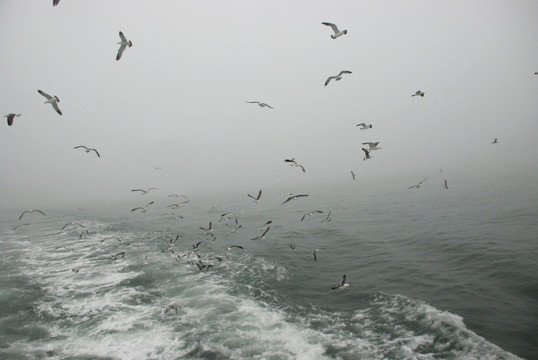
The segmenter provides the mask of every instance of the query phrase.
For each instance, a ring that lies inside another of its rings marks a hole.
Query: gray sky
[[[536,147],[538,128],[538,28],[538,1],[275,1],[216,1],[62,0],[56,8],[47,0],[4,0],[0,2],[0,106],[2,114],[23,113],[10,128],[3,118],[0,128],[0,207],[17,208],[45,206],[48,202],[102,200],[132,196],[129,189],[155,186],[165,194],[174,192],[237,191],[254,193],[260,188],[289,186],[296,193],[301,185],[351,182],[350,170],[354,170],[364,187],[391,178],[409,185],[442,169],[449,179],[511,174],[538,179]],[[383,150],[373,152],[374,158],[365,162],[361,148],[364,141],[380,141]],[[134,44],[115,62],[120,29]],[[333,22],[349,33],[333,41],[323,21]],[[36,90],[59,96],[60,117]],[[354,73],[323,87],[327,77],[345,69]],[[96,147],[101,154],[100,158],[72,148],[77,145]],[[293,156],[306,167],[306,174],[282,161]],[[273,105],[274,110],[244,103],[254,99]],[[362,132],[355,125],[361,122],[373,123],[373,128]],[[418,89],[425,91],[424,98],[410,96]],[[499,144],[490,143],[497,136]]]

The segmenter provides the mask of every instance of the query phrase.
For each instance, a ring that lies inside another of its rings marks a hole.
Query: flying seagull
[[[123,31],[119,31],[119,34],[121,41],[116,44],[120,44],[120,49],[119,47],[116,59],[117,61],[120,60],[121,57],[124,51],[127,46],[132,47],[132,41],[128,40],[127,39],[122,32]]]
[[[413,185],[412,186],[407,189],[410,189],[414,188],[418,189],[420,188],[422,183],[428,179],[426,178],[425,178],[422,180],[417,184]]]
[[[120,258],[124,258],[125,254],[125,252],[123,251],[116,254],[113,254],[112,257],[113,260],[116,260]]]
[[[298,194],[296,195],[290,194],[287,198],[281,205],[285,204],[286,203],[291,200],[295,200],[301,197],[305,197],[310,195],[304,194]]]
[[[381,142],[364,142],[363,145],[368,145],[369,147],[369,151],[383,149],[380,147],[378,147],[378,144]]]
[[[446,179],[444,180],[443,189],[448,189],[447,180]]]
[[[45,216],[47,215],[42,211],[37,209],[33,210],[26,210],[20,215],[19,220],[27,213],[39,212],[40,213]]]
[[[497,144],[498,142],[498,138],[495,138],[492,143],[493,144]]]
[[[294,251],[296,248],[296,246],[292,244],[289,245],[289,250],[292,251]]]
[[[421,91],[421,90],[417,90],[419,91],[415,91],[417,92],[411,96],[419,96],[424,97],[424,92]]]
[[[38,93],[45,97],[47,100],[45,103],[45,104],[50,103],[55,110],[58,114],[62,115],[62,113],[57,104],[61,100],[56,96],[51,96],[48,94],[40,90],[38,90]]]
[[[326,22],[322,22],[323,25],[330,26],[334,32],[335,34],[330,36],[333,39],[335,39],[343,35],[347,34],[347,30],[340,31],[336,25],[332,23]]]
[[[274,108],[267,104],[262,102],[256,101],[244,101],[247,103],[255,103],[259,105],[257,106],[264,108],[262,107],[267,107],[271,109],[275,109]]]
[[[79,145],[81,146],[75,146],[74,149],[80,148],[84,148],[86,152],[86,153],[90,153],[90,151],[94,151],[99,158],[100,158],[100,155],[98,151],[94,148],[89,148],[83,145]]]
[[[313,251],[313,255],[314,261],[317,261],[317,255],[316,257],[317,252],[321,250],[325,250],[325,248],[317,248]]]
[[[355,182],[356,179],[356,175],[353,171],[352,169],[351,172],[352,178]]]
[[[306,217],[307,216],[312,216],[316,213],[323,213],[323,211],[317,210],[313,211],[307,213],[303,215],[300,221],[302,222]]]
[[[328,77],[325,83],[325,87],[326,86],[329,84],[330,80],[334,79],[335,81],[339,81],[342,79],[342,75],[345,74],[349,74],[353,73],[351,71],[343,70],[341,71],[340,71],[338,75]]]
[[[139,191],[141,192],[141,195],[145,195],[150,191],[154,189],[158,189],[151,187],[153,188],[143,189],[133,189],[130,191],[134,192]]]
[[[71,222],[66,224],[60,229],[63,230],[67,227],[69,226],[76,225],[81,227],[85,229],[87,228],[83,225],[79,223],[75,222]]]
[[[291,158],[293,159],[286,159],[283,161],[290,163],[288,164],[292,167],[297,167],[301,168],[304,173],[305,171],[305,170],[304,166],[296,162],[295,158]]]
[[[185,200],[185,201],[178,203],[173,204],[166,206],[172,208],[174,210],[175,210],[180,207],[185,206],[188,202],[189,204],[190,200]]]
[[[10,114],[3,116],[7,118],[7,122],[8,126],[12,126],[13,122],[15,117],[19,117],[23,114],[18,114],[10,113]]]
[[[257,196],[255,197],[249,194],[247,194],[247,196],[255,200],[253,201],[257,203],[258,203],[262,194],[262,190],[260,189]]]
[[[362,149],[365,154],[365,157],[362,159],[366,161],[367,160],[372,158],[372,156],[371,156],[369,151],[367,149],[363,148]]]
[[[168,196],[169,197],[177,197],[175,198],[184,197],[185,199],[189,199],[188,197],[182,194],[177,194],[175,193]]]
[[[360,130],[364,130],[370,128],[372,128],[372,124],[368,124],[368,125],[364,123],[359,123],[361,124],[357,124],[356,126],[360,126],[361,127]]]
[[[145,207],[137,207],[131,210],[131,212],[138,210],[141,210],[144,214],[148,209],[149,205],[153,204],[155,202],[153,201],[149,202]]]
[[[340,288],[344,288],[349,286],[349,283],[346,283],[346,276],[344,273],[342,280],[339,284],[337,284],[332,287],[331,286],[331,290],[334,290]]]
[[[264,231],[268,226],[268,225],[272,224],[272,220],[271,220],[269,221],[268,221],[262,226],[261,231]]]
[[[244,247],[240,245],[232,245],[225,250],[228,252],[232,250],[232,248],[234,248],[244,249]]]

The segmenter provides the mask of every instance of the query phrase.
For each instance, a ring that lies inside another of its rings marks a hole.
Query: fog
[[[468,181],[490,182],[497,178],[538,181],[538,169],[535,152],[538,130],[538,29],[536,1],[332,1],[130,1],[63,0],[54,8],[51,1],[7,0],[0,2],[0,94],[1,114],[21,113],[12,126],[0,123],[0,207],[14,209],[37,208],[66,204],[115,201],[135,196],[130,189],[156,187],[162,196],[173,193],[198,194],[234,191],[255,194],[259,189],[278,188],[300,193],[302,187],[347,184],[365,189],[393,184],[405,189],[425,177],[446,177],[452,186]],[[60,117],[36,90],[59,96]],[[380,142],[381,150],[372,151],[373,158],[364,162],[363,142]],[[121,30],[133,43],[116,62]],[[324,21],[334,23],[349,33],[334,40]],[[324,87],[326,78],[344,69],[352,72]],[[80,145],[97,148],[102,158],[72,147]],[[305,173],[282,160],[293,157],[307,169]],[[271,104],[273,110],[244,102],[256,100]],[[357,123],[373,123],[372,129],[359,130]],[[412,96],[418,89],[425,92],[425,97]],[[358,175],[353,184],[351,169]]]

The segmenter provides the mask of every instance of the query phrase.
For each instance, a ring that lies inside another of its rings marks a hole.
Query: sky
[[[312,184],[341,184],[351,182],[351,169],[357,174],[357,186],[369,187],[391,179],[406,187],[434,174],[448,177],[452,184],[470,178],[486,179],[498,176],[537,179],[538,90],[538,1],[440,1],[434,0],[374,1],[219,1],[63,0],[54,8],[51,0],[4,0],[0,2],[0,113],[22,113],[9,128],[4,117],[0,126],[0,208],[25,209],[65,203],[103,202],[132,197],[131,189],[157,187],[163,194],[237,191],[254,194],[261,188],[288,188],[295,193]],[[363,162],[362,142],[379,142],[383,150],[372,151],[373,158]],[[36,90],[59,96],[60,117]],[[133,43],[116,62],[120,30]],[[332,30],[320,22],[333,22],[349,33],[332,40]],[[325,80],[343,69],[353,72],[324,87]],[[307,170],[289,167],[283,160],[294,156]],[[102,158],[72,147],[80,145],[97,148]],[[270,104],[273,110],[244,102],[257,100]],[[360,131],[356,123],[372,123],[372,129]],[[418,89],[425,92],[425,97],[411,97]]]

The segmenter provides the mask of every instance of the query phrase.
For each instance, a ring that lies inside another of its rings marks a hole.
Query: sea
[[[170,206],[187,200],[156,191],[93,207],[40,208],[47,216],[34,211],[18,218],[25,209],[4,210],[0,222],[0,359],[427,359],[538,359],[538,183],[516,186],[509,182],[460,184],[443,190],[441,183],[425,182],[420,189],[408,189],[408,184],[371,192],[352,181],[344,187],[321,186],[304,189],[265,189],[257,203],[242,191],[188,196],[188,202],[174,209]],[[282,204],[290,192],[310,195]],[[152,202],[145,213],[130,209]],[[346,275],[346,285],[333,289]],[[259,189],[252,189],[250,194],[256,196]]]

